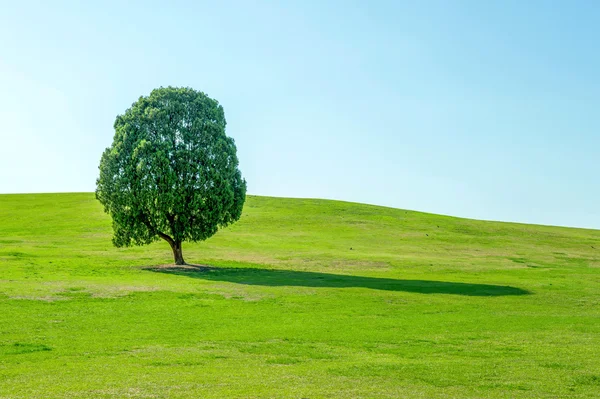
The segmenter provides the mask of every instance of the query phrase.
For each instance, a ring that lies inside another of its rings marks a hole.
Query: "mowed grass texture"
[[[184,244],[185,259],[198,267],[172,268],[161,266],[172,262],[170,248],[163,241],[146,247],[118,249],[111,247],[111,222],[91,193],[0,195],[0,398],[547,398],[600,397],[600,231],[477,221],[351,203],[319,200],[248,197],[241,221],[201,244]]]

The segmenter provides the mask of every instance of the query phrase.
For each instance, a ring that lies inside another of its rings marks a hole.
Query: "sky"
[[[202,91],[221,102],[227,119],[227,134],[236,140],[241,171],[248,183],[248,194],[290,197],[329,198],[480,219],[600,228],[600,1],[376,1],[112,1],[0,1],[0,193],[94,192],[101,153],[112,143],[114,119],[141,96],[160,86],[186,86]]]

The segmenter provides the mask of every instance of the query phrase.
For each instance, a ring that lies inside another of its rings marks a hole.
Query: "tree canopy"
[[[115,133],[112,145],[104,151],[100,163],[100,175],[97,181],[96,197],[103,205],[105,211],[112,217],[114,233],[113,242],[116,247],[148,244],[161,238],[169,243],[173,251],[176,264],[185,264],[181,248],[182,241],[196,242],[204,240],[215,234],[218,229],[236,221],[240,218],[246,192],[246,184],[239,169],[234,140],[225,134],[226,123],[223,108],[218,102],[205,94],[192,89],[167,87],[153,90],[149,96],[143,96],[121,115],[117,116],[114,126]]]

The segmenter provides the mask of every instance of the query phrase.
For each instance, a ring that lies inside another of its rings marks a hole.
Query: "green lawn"
[[[91,193],[67,194],[0,195],[0,398],[403,398],[535,398],[600,397],[600,231],[477,221],[337,201],[248,197],[241,221],[202,243],[183,246],[187,262],[211,267],[178,269],[161,266],[173,261],[167,243],[127,249],[112,248],[110,220]]]

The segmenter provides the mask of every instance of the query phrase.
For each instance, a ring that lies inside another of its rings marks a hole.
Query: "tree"
[[[216,100],[190,88],[161,88],[152,91],[148,97],[141,96],[123,115],[117,116],[114,126],[115,133],[112,145],[104,151],[100,163],[100,175],[97,181],[96,197],[104,207],[104,211],[112,217],[114,234],[112,242],[117,247],[148,244],[163,238],[171,245],[176,265],[185,265],[182,250],[182,241],[196,242],[205,240],[215,234],[218,229],[239,220],[245,199],[246,183],[239,170],[234,140],[225,134],[226,123],[222,106]]]

